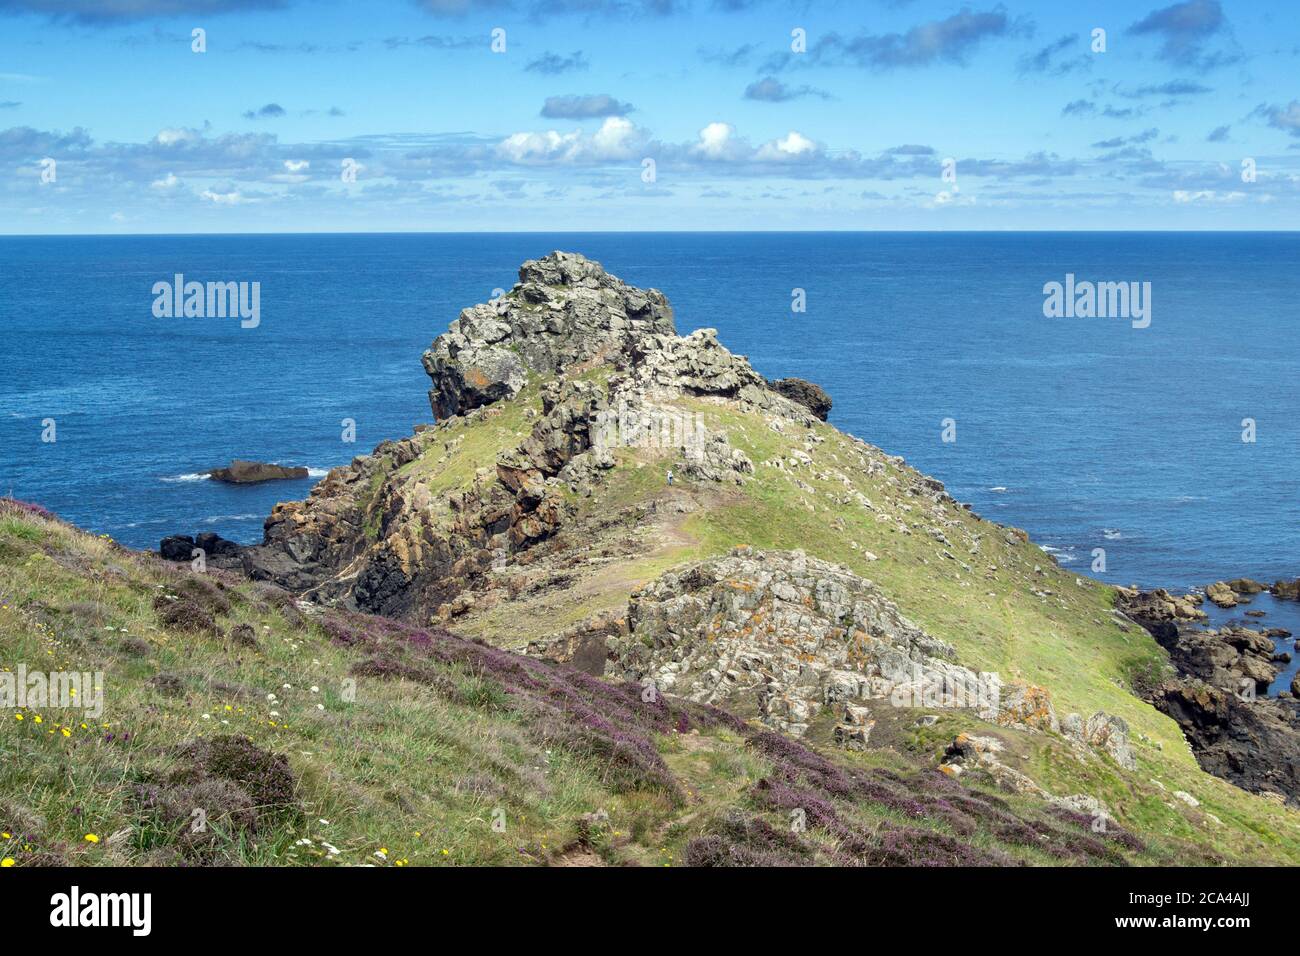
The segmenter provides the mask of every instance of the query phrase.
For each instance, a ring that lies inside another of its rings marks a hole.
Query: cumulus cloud
[[[613,116],[623,116],[634,110],[630,104],[622,102],[607,94],[596,94],[592,95],[573,95],[548,97],[539,115],[547,118],[574,119],[599,118]]]
[[[200,194],[200,198],[211,202],[215,205],[238,205],[247,201],[241,192],[231,186],[203,190]]]
[[[1155,139],[1159,134],[1159,130],[1155,128],[1150,128],[1140,133],[1126,137],[1117,137],[1093,143],[1091,147],[1101,149],[1114,149],[1124,146],[1142,144]]]
[[[1174,202],[1178,204],[1207,203],[1213,204],[1236,203],[1246,199],[1246,194],[1239,191],[1221,192],[1213,190],[1201,190],[1195,191],[1175,190],[1172,195]]]
[[[91,147],[93,142],[87,131],[78,126],[69,132],[35,130],[31,127],[23,126],[10,128],[0,132],[0,159],[23,161],[37,159],[47,156],[57,156],[82,153]]]
[[[764,161],[789,162],[811,157],[819,151],[815,143],[796,131],[790,131],[785,137],[766,143],[758,149],[755,155],[757,159]]]
[[[594,134],[586,136],[580,131],[564,133],[553,130],[538,132],[520,132],[509,135],[496,146],[496,155],[513,163],[528,165],[557,164],[592,164],[636,158],[648,140],[647,134],[624,117],[608,117]]]

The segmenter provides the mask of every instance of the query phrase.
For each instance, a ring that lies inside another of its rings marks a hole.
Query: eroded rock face
[[[1157,596],[1167,592],[1141,593],[1120,589],[1119,608],[1147,629],[1168,652],[1180,678],[1167,681],[1151,692],[1151,702],[1178,723],[1200,764],[1207,771],[1259,794],[1276,793],[1291,801],[1300,801],[1300,703],[1293,699],[1270,700],[1261,696],[1280,671],[1273,642],[1264,634],[1237,625],[1209,631],[1192,625],[1186,618],[1168,614],[1168,601]],[[1237,579],[1214,590],[1221,601],[1256,592],[1250,579]]]
[[[821,421],[826,421],[833,405],[831,398],[820,386],[799,378],[786,378],[768,382],[769,386],[778,393],[807,408]]]
[[[653,683],[658,690],[702,702],[728,704],[790,734],[802,734],[823,708],[834,708],[846,740],[864,746],[870,727],[866,714],[852,710],[857,701],[887,699],[899,706],[930,707],[959,706],[996,710],[1001,685],[995,674],[979,674],[954,662],[954,649],[909,622],[875,585],[842,567],[794,552],[762,552],[740,547],[729,554],[677,572],[669,572],[634,595],[627,611],[627,635],[610,640],[610,672],[626,679]]]
[[[670,307],[661,292],[630,287],[580,255],[558,253],[523,264],[519,283],[501,299],[466,310],[424,355],[424,367],[432,379],[431,404],[442,422],[401,441],[386,442],[320,481],[305,501],[278,504],[266,523],[263,544],[243,550],[240,559],[246,572],[317,600],[399,617],[449,619],[482,602],[500,600],[493,572],[508,564],[524,563],[571,524],[575,500],[589,495],[614,465],[617,449],[649,441],[682,477],[714,483],[743,483],[754,471],[753,463],[726,439],[671,403],[684,397],[741,403],[796,426],[816,422],[810,410],[771,390],[745,359],[722,348],[711,329],[676,337]],[[497,403],[517,395],[531,373],[552,378],[541,387],[540,410],[530,409],[531,429],[518,446],[483,464],[467,487],[431,492],[428,479],[451,451],[448,416],[489,420],[501,413]],[[607,374],[593,381],[576,375],[603,365]],[[430,468],[406,468],[418,459]]]
[[[517,394],[531,372],[550,375],[611,350],[622,350],[626,338],[649,334],[675,335],[674,317],[665,297],[658,290],[633,288],[605,271],[600,264],[575,254],[556,252],[544,258],[525,262],[519,272],[520,281],[509,292],[493,301],[466,309],[423,355],[423,364],[433,383],[428,396],[435,416],[447,418]]]
[[[1170,681],[1155,693],[1155,704],[1180,725],[1199,762],[1204,769],[1247,790],[1262,794],[1276,793],[1294,804],[1300,804],[1300,705],[1294,700],[1251,699],[1196,681]]]

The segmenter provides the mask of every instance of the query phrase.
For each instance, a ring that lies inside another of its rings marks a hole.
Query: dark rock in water
[[[1275,598],[1289,600],[1300,601],[1300,577],[1291,582],[1279,580],[1269,589]]]
[[[1147,629],[1167,651],[1180,676],[1151,691],[1150,702],[1178,723],[1202,768],[1252,792],[1279,794],[1295,804],[1300,802],[1300,703],[1291,698],[1269,699],[1261,696],[1281,671],[1279,656],[1269,636],[1234,624],[1215,631],[1193,627],[1184,610],[1174,610],[1180,600],[1163,591],[1145,592],[1119,588],[1117,608]]]
[[[1267,586],[1255,580],[1243,577],[1226,582],[1229,588],[1241,595],[1252,595],[1260,593],[1267,590]]]
[[[191,559],[193,550],[197,546],[193,537],[180,535],[172,535],[161,540],[159,552],[162,558],[173,561],[187,561]]]
[[[1244,612],[1246,616],[1256,618],[1261,618],[1266,616],[1266,612],[1258,610],[1248,610]]]
[[[799,378],[785,378],[777,380],[769,380],[768,385],[776,392],[807,408],[822,421],[826,421],[832,406],[832,399],[820,386]]]
[[[308,477],[308,469],[304,467],[287,467],[274,464],[235,459],[228,468],[219,468],[208,472],[213,479],[230,483],[254,483],[271,480],[299,479]]]

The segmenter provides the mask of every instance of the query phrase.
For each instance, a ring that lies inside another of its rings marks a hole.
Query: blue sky
[[[724,0],[0,0],[0,168],[0,233],[793,229],[1293,229],[1300,221],[1300,21],[1293,0],[951,3],[938,0],[855,0],[802,3]],[[192,51],[195,28],[206,30],[206,53]],[[1105,30],[1105,52],[1093,52],[1095,29]],[[504,51],[493,51],[493,31],[504,31]],[[355,182],[344,181],[344,161],[354,161]]]

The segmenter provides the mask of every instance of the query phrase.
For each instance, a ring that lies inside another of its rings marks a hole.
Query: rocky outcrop
[[[832,399],[820,386],[799,378],[785,378],[768,382],[769,386],[778,393],[810,410],[820,421],[826,421],[832,407]]]
[[[1189,622],[1207,620],[1207,614],[1196,606],[1200,599],[1196,595],[1176,596],[1164,589],[1148,591],[1121,587],[1117,589],[1117,610],[1150,631],[1157,639],[1172,639],[1176,637],[1178,626]]]
[[[1180,673],[1200,680],[1229,692],[1251,695],[1265,692],[1281,670],[1274,659],[1275,647],[1271,640],[1259,632],[1242,627],[1230,626],[1218,630],[1180,629],[1175,640],[1162,642]]]
[[[525,262],[519,272],[519,281],[506,295],[463,311],[447,332],[437,338],[422,359],[433,384],[428,395],[433,412],[440,420],[516,395],[532,372],[550,376],[603,354],[625,349],[625,340],[647,334],[674,335],[673,313],[662,292],[638,289],[605,272],[600,264],[575,254],[556,252],[544,258]]]
[[[978,673],[955,663],[953,648],[911,624],[873,584],[842,567],[795,552],[765,552],[739,547],[727,555],[666,574],[632,595],[627,614],[627,635],[610,640],[609,672],[628,680],[653,683],[659,690],[703,703],[724,704],[788,733],[799,735],[828,707],[841,723],[863,729],[870,720],[844,707],[869,700],[886,701],[896,706],[976,708],[996,716],[1002,685],[995,674]],[[860,729],[854,739],[865,742]]]
[[[245,570],[313,599],[392,616],[448,619],[501,598],[502,568],[527,565],[568,545],[559,536],[571,528],[576,502],[593,494],[623,449],[651,448],[680,478],[722,485],[742,483],[755,471],[749,457],[680,406],[683,399],[736,403],[796,427],[816,424],[809,409],[772,390],[744,358],[722,348],[713,329],[676,337],[671,309],[662,293],[626,285],[593,261],[563,252],[525,263],[514,289],[489,303],[466,310],[423,356],[438,424],[401,441],[388,442],[327,475],[304,501],[278,504],[265,525],[264,542],[242,553]],[[501,411],[501,401],[516,397],[530,377],[542,377],[538,404],[526,410],[530,430],[516,446],[479,466],[468,485],[432,491],[430,479],[456,448],[450,433],[461,425],[489,424]]]
[[[1300,577],[1290,582],[1282,580],[1275,582],[1269,589],[1271,594],[1276,598],[1286,600],[1300,601]]]
[[[286,480],[307,478],[309,474],[307,467],[289,467],[276,464],[234,459],[228,467],[213,469],[208,474],[215,480],[231,483],[242,484],[256,483],[273,480]]]
[[[1220,581],[1208,585],[1205,589],[1206,597],[1219,607],[1226,608],[1235,607],[1238,603],[1238,595],[1226,582]]]
[[[199,551],[207,564],[228,569],[238,569],[242,567],[241,554],[242,546],[211,532],[204,532],[192,537],[187,535],[173,535],[160,540],[159,555],[166,560],[180,562],[190,562],[197,557]]]
[[[1175,681],[1164,684],[1155,694],[1154,703],[1179,724],[1203,769],[1252,792],[1280,794],[1292,803],[1300,804],[1300,705],[1294,700],[1250,699],[1198,681]]]
[[[1271,699],[1261,696],[1280,673],[1280,661],[1270,637],[1245,627],[1229,626],[1214,631],[1193,626],[1185,616],[1170,613],[1166,592],[1137,592],[1119,588],[1118,609],[1147,628],[1168,653],[1180,676],[1151,690],[1151,703],[1178,723],[1202,768],[1255,793],[1278,793],[1293,801],[1300,800],[1300,703],[1293,699]],[[1238,579],[1213,590],[1222,601],[1253,592],[1249,579]]]

